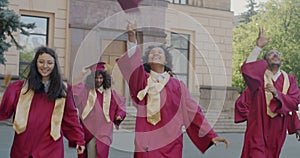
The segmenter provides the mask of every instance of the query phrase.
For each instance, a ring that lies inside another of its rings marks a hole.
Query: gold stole
[[[151,75],[151,71],[147,81],[147,86],[142,90],[138,92],[137,97],[140,101],[148,94],[147,101],[147,106],[146,104],[147,110],[147,121],[153,125],[155,125],[161,120],[160,111],[160,93],[161,91],[165,86],[169,80],[170,79],[170,75],[168,74],[161,82],[157,82],[155,78]]]
[[[278,114],[271,111],[270,107],[270,103],[273,97],[273,94],[272,93],[265,90],[266,103],[267,107],[267,115],[271,117],[272,118],[273,118],[278,115]],[[289,79],[287,73],[282,70],[281,71],[284,77],[284,81],[282,93],[286,95],[289,88],[290,84]],[[270,70],[266,70],[266,71],[264,75],[264,84],[266,88],[267,83],[269,83],[273,85],[273,82],[268,72]]]
[[[34,91],[30,89],[26,94],[25,92],[27,91],[28,87],[27,81],[21,90],[17,105],[16,110],[13,126],[13,127],[17,134],[19,134],[23,133],[26,129],[28,118],[28,116],[32,100],[34,95]],[[59,139],[61,135],[60,134],[61,124],[63,116],[65,104],[65,98],[58,98],[55,100],[55,104],[51,119],[51,127],[50,134],[55,141]],[[66,87],[68,86],[64,83]]]
[[[93,109],[97,98],[97,94],[95,89],[91,90],[90,89],[86,105],[84,109],[82,114],[82,118],[85,119],[92,110]],[[108,122],[112,121],[110,119],[109,113],[111,97],[111,88],[104,90],[103,95],[103,113],[107,122]]]

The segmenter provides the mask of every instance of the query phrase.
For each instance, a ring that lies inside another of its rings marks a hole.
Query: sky
[[[231,11],[234,11],[234,15],[238,15],[247,10],[246,6],[247,4],[247,0],[231,0]],[[259,3],[269,1],[267,0],[255,0],[255,2]]]

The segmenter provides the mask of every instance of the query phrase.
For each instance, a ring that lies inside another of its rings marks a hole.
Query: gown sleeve
[[[62,122],[62,128],[64,136],[71,142],[74,142],[79,145],[85,145],[83,128],[82,127],[80,123],[77,111],[75,105],[71,88],[72,87],[68,86],[68,94],[66,100],[64,114]]]
[[[218,136],[211,127],[203,114],[201,109],[199,105],[193,100],[188,90],[184,84],[184,83],[180,82],[182,95],[181,100],[182,100],[181,105],[183,113],[184,124],[186,128],[186,131],[188,135],[191,140],[199,150],[203,153],[212,145],[213,145],[212,140],[214,138]]]
[[[243,76],[246,83],[249,88],[250,91],[255,91],[260,87],[264,87],[264,74],[266,70],[267,66],[267,62],[264,60],[256,60],[258,61],[248,63],[244,63],[241,68],[241,71]]]
[[[11,83],[9,84],[4,93],[2,99],[0,106],[0,120],[5,120],[11,118],[13,114],[15,111],[15,107],[18,101],[19,96],[22,86],[24,82],[25,81],[17,81],[13,83]]]
[[[293,134],[298,130],[300,130],[300,121],[298,115],[296,111],[292,111],[287,117],[287,124],[288,134]]]
[[[116,91],[112,90],[112,94],[114,101],[113,103],[116,104],[117,107],[115,112],[114,119],[114,124],[118,126],[119,126],[124,119],[125,119],[126,115],[126,102],[125,97],[122,96],[117,93]],[[118,120],[116,119],[119,115],[122,119],[123,120]]]
[[[237,99],[235,103],[234,120],[235,123],[240,123],[246,121],[247,121],[249,113],[249,109],[250,103],[248,102],[252,99],[249,98],[251,97],[250,92],[248,88],[246,88]]]
[[[138,48],[137,46],[136,51],[133,55],[129,57],[127,53],[125,54],[117,60],[118,66],[123,76],[129,85],[130,93],[132,100],[139,105],[144,105],[144,100],[142,101],[138,100],[137,96],[138,92],[146,87],[147,83],[148,76],[149,76],[144,69],[141,59],[141,51],[139,47]]]
[[[297,81],[295,76],[289,75],[289,79],[290,85],[288,91],[286,95],[282,93],[283,92],[277,90],[278,96],[278,98],[274,98],[271,100],[270,109],[274,112],[286,115],[288,115],[289,112],[298,110],[298,107],[300,95],[300,90],[299,92]]]

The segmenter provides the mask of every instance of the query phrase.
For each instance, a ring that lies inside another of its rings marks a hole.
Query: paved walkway
[[[238,158],[240,154],[242,148],[243,140],[243,133],[218,133],[222,137],[226,137],[230,142],[230,147],[228,151],[225,150],[225,145],[221,144],[215,147],[211,147],[205,154],[203,154],[195,148],[195,147],[185,134],[184,137],[184,141],[183,158],[220,158],[218,157],[227,158]],[[131,132],[122,131],[118,131],[114,133],[114,140],[111,146],[110,154],[109,158],[133,158],[133,143],[134,134]],[[10,148],[13,138],[13,130],[11,126],[0,125],[0,158],[9,158],[9,152]],[[299,158],[300,152],[300,142],[297,142],[294,135],[287,137],[285,144],[283,148],[282,153],[280,158]],[[70,149],[65,145],[65,158],[76,158],[76,153],[74,149]]]

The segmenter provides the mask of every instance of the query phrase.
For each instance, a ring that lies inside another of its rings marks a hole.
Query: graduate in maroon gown
[[[287,131],[287,129],[290,134],[295,133],[299,139],[300,129],[300,123],[296,111],[298,108],[300,94],[295,76],[288,74],[280,69],[281,63],[281,54],[275,50],[270,51],[264,55],[264,60],[257,60],[262,48],[269,43],[269,38],[264,37],[264,30],[260,28],[258,37],[256,43],[257,45],[248,57],[244,64],[242,65],[241,70],[247,86],[245,90],[237,100],[235,106],[235,122],[240,122],[247,121],[247,127],[244,139],[244,144],[241,158],[279,158],[280,152],[285,140]]]
[[[11,158],[38,158],[42,157],[53,158],[64,158],[64,151],[63,136],[76,143],[78,155],[84,152],[84,143],[85,145],[83,130],[78,117],[71,90],[71,86],[67,86],[63,81],[59,69],[60,69],[57,56],[54,50],[45,47],[38,48],[34,58],[30,65],[30,68],[28,76],[26,80],[15,81],[8,86],[3,96],[0,108],[0,120],[8,119],[14,116],[13,127],[15,131],[14,139],[10,155]]]
[[[182,81],[177,80],[170,75],[172,65],[171,56],[164,45],[150,47],[143,58],[145,67],[141,61],[141,52],[139,47],[134,47],[128,50],[126,54],[120,58],[117,62],[122,74],[129,85],[131,96],[135,104],[137,111],[135,134],[135,150],[134,157],[137,158],[181,158],[183,146],[183,134],[182,127],[184,126],[189,137],[201,152],[205,152],[211,145],[224,142],[228,148],[228,140],[218,137],[206,120],[198,104],[192,98],[187,88]],[[135,33],[136,24],[128,24],[128,32],[129,42],[136,42]]]
[[[252,98],[249,88],[246,87],[245,89],[237,99],[235,103],[235,114],[234,119],[235,123],[241,123],[245,121],[247,121],[249,113],[250,107],[252,103],[251,96]],[[300,140],[300,124],[299,117],[298,115],[299,111],[291,111],[286,117],[287,125],[287,129],[289,134],[296,134],[296,140],[297,138],[299,142]]]
[[[79,111],[81,122],[84,127],[85,134],[86,148],[86,152],[78,157],[85,158],[108,158],[110,145],[113,139],[113,124],[118,128],[120,124],[125,118],[126,115],[125,98],[112,89],[111,88],[111,78],[109,74],[105,69],[105,62],[100,62],[89,67],[91,73],[86,77],[85,83],[80,83],[73,86],[73,88],[75,103]],[[89,71],[85,70],[85,74]]]

